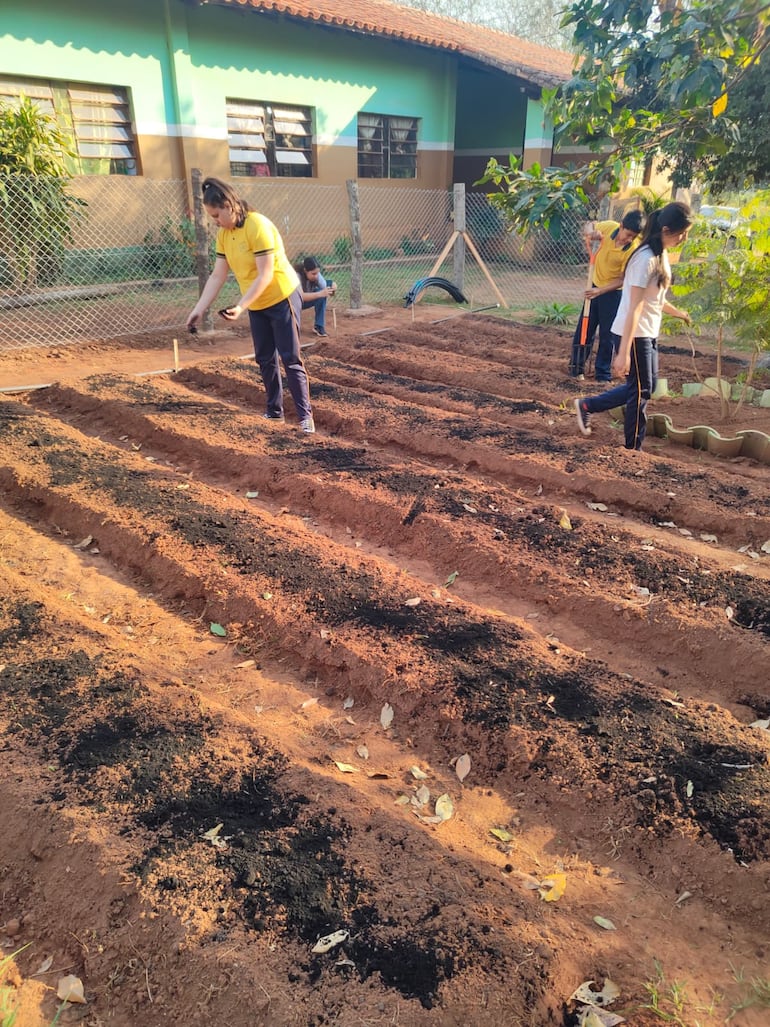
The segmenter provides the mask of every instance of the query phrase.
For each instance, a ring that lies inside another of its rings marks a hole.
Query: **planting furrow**
[[[730,702],[756,688],[751,652],[757,645],[724,624],[724,608],[732,604],[735,625],[767,635],[770,584],[699,564],[662,532],[645,544],[621,527],[585,518],[574,511],[568,529],[560,524],[563,508],[528,501],[521,495],[461,474],[440,475],[422,465],[406,466],[370,449],[316,439],[311,447],[295,433],[254,430],[253,419],[211,400],[191,401],[173,380],[142,383],[140,395],[132,381],[98,379],[87,394],[73,389],[51,389],[45,395],[45,410],[55,408],[93,431],[131,431],[130,445],[174,464],[184,452],[185,466],[195,465],[197,478],[256,491],[276,509],[285,504],[330,525],[342,522],[370,545],[389,547],[392,563],[404,556],[424,562],[430,552],[427,581],[440,581],[451,571],[459,571],[462,583],[485,589],[496,608],[524,616],[534,603],[545,604],[551,615],[569,620],[583,635],[570,643],[577,649],[596,648],[593,629],[598,612],[621,629],[630,616],[636,625],[633,646],[639,657],[654,650],[668,685],[698,695],[700,678],[693,671],[691,650],[716,659],[730,631],[738,668],[722,694]],[[687,646],[682,645],[682,631],[687,630]]]
[[[4,408],[6,447],[23,472],[3,468],[3,485],[29,513],[74,535],[90,535],[107,559],[142,576],[160,596],[183,602],[191,613],[222,624],[242,646],[264,645],[302,673],[314,675],[340,698],[347,694],[391,704],[410,725],[414,743],[444,750],[445,761],[460,747],[473,752],[478,766],[492,778],[504,775],[515,789],[537,780],[537,787],[570,792],[578,803],[598,802],[609,787],[626,820],[665,836],[678,830],[695,839],[708,834],[745,862],[766,858],[770,847],[767,812],[770,775],[761,741],[718,709],[692,701],[672,715],[672,707],[639,682],[619,678],[602,665],[547,645],[519,621],[450,598],[443,589],[425,596],[423,583],[367,556],[352,560],[350,550],[323,545],[297,522],[288,523],[200,483],[186,483],[139,460],[10,403]]]
[[[254,725],[206,695],[205,700],[162,667],[135,660],[118,632],[47,605],[43,591],[25,592],[23,586],[12,601],[0,600],[0,718],[6,739],[7,770],[26,751],[50,771],[60,767],[65,785],[53,796],[44,777],[37,785],[46,807],[28,810],[27,837],[39,853],[55,836],[71,862],[77,847],[93,850],[77,866],[104,867],[102,873],[70,874],[67,889],[47,887],[47,917],[66,920],[71,888],[91,899],[90,921],[109,942],[84,951],[73,945],[71,957],[88,981],[107,981],[114,972],[109,953],[123,943],[145,954],[148,984],[157,994],[167,973],[196,970],[187,1000],[191,1017],[205,996],[206,982],[236,944],[248,946],[254,967],[279,939],[294,971],[334,983],[336,958],[312,953],[316,939],[344,927],[351,935],[345,951],[358,972],[348,985],[354,994],[374,973],[415,1008],[413,1023],[422,1023],[421,1009],[462,998],[464,973],[482,974],[521,1014],[530,1002],[549,1007],[549,958],[538,958],[532,981],[514,983],[515,969],[539,935],[532,903],[483,861],[447,852],[438,832],[430,833],[392,800],[396,782],[386,791],[362,774],[344,781],[333,777],[331,760],[306,760],[281,748],[279,730],[269,739],[255,733]],[[366,838],[349,827],[365,804],[381,832],[403,840],[398,848],[383,847],[377,865],[365,857]],[[464,917],[437,919],[434,896],[459,877],[470,886]],[[106,902],[104,877],[121,873],[120,917]],[[151,958],[164,936],[181,939],[168,962]],[[23,800],[6,774],[2,787],[5,811]],[[284,1024],[294,1023],[297,1012],[289,998],[271,1011]],[[203,886],[218,910],[213,918],[198,907]],[[56,814],[78,825],[74,839],[53,821]],[[100,654],[89,658],[72,639],[87,640]],[[196,933],[206,942],[191,956],[186,950]],[[120,1005],[120,996],[107,991],[102,1000],[109,1006]],[[430,865],[431,890],[416,889]],[[438,778],[432,787],[452,787]],[[307,797],[323,793],[321,804]]]
[[[602,503],[621,515],[632,517],[648,527],[667,522],[691,532],[717,535],[719,542],[754,548],[770,536],[770,487],[765,476],[745,478],[737,470],[735,484],[725,482],[722,468],[676,466],[669,457],[644,456],[642,467],[622,450],[596,450],[576,453],[572,436],[556,442],[549,438],[547,427],[514,430],[492,419],[455,415],[436,409],[398,402],[390,397],[332,384],[315,383],[313,390],[317,424],[324,433],[376,448],[391,450],[443,469],[458,470],[532,494],[544,494],[554,501]],[[190,369],[179,375],[185,383],[248,409],[255,399],[246,374],[231,365],[212,370]],[[750,511],[751,521],[736,519],[736,511]],[[751,524],[751,535],[746,534],[746,523]]]

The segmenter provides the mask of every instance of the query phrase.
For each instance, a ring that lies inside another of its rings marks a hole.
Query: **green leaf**
[[[210,623],[210,632],[214,635],[220,637],[226,637],[227,633],[225,628],[221,624],[217,623]]]

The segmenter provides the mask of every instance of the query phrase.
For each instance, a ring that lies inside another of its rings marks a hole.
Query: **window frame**
[[[52,118],[69,139],[74,155],[65,159],[76,175],[120,175],[137,176],[141,174],[136,133],[131,105],[130,88],[103,84],[19,76],[1,75],[0,80],[0,98],[11,103],[20,101],[21,94],[27,96]],[[105,117],[111,110],[114,117]]]
[[[402,181],[417,179],[419,170],[418,166],[420,118],[401,115],[385,115],[372,112],[359,112],[357,123],[357,172],[360,179],[398,180]],[[403,135],[398,139],[397,134]]]
[[[225,98],[230,177],[316,178],[314,143],[314,108],[268,101]],[[291,131],[294,126],[300,127],[301,131]]]

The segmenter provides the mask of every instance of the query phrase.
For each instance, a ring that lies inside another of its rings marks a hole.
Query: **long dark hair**
[[[214,177],[209,177],[202,182],[203,204],[209,206],[219,208],[229,207],[233,211],[237,227],[242,227],[250,208],[247,202],[237,196],[233,188],[223,181]]]
[[[657,285],[668,285],[669,277],[664,270],[661,258],[664,249],[662,236],[664,228],[671,232],[680,232],[690,227],[692,223],[691,211],[688,205],[678,201],[674,201],[651,213],[647,220],[639,248],[631,259],[636,258],[645,246],[649,248],[657,259],[658,270],[657,277]]]

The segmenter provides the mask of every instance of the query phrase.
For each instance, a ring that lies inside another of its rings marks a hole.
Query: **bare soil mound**
[[[2,360],[1,384],[48,386],[0,396],[0,695],[3,888],[0,933],[15,962],[4,987],[20,1027],[48,1025],[58,1010],[57,981],[69,973],[83,980],[86,1004],[66,1004],[58,1022],[117,1027],[220,1023],[236,1027],[572,1025],[585,1022],[572,992],[584,981],[615,983],[621,993],[594,1023],[713,1025],[759,1027],[769,1021],[770,731],[752,724],[770,718],[770,473],[751,458],[726,460],[655,437],[630,454],[612,417],[597,418],[591,439],[577,435],[571,402],[588,384],[567,378],[568,335],[474,314],[431,323],[423,310],[413,322],[399,311],[348,326],[305,351],[318,434],[262,420],[262,387],[242,333],[186,344],[178,373],[168,369],[170,337]],[[770,410],[752,407],[724,426],[715,399],[656,401],[676,424],[770,432]],[[661,348],[669,389],[716,372],[715,356],[676,339]]]

